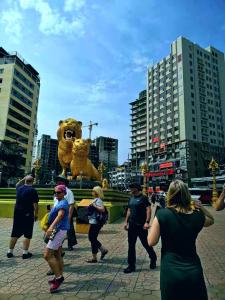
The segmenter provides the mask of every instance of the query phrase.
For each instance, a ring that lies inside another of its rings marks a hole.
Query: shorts
[[[11,237],[15,237],[20,238],[23,234],[25,238],[30,239],[32,238],[34,221],[34,216],[30,214],[23,214],[15,212],[14,214],[13,225],[11,236]]]
[[[59,230],[55,236],[53,240],[49,240],[46,246],[48,249],[57,250],[62,246],[65,236],[67,232],[67,230]]]

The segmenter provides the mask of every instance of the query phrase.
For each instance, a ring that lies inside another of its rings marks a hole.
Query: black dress
[[[201,230],[205,221],[205,215],[200,211],[195,211],[190,214],[179,213],[174,209],[165,208],[158,211],[156,215],[160,225],[160,230],[162,243],[161,256],[161,267],[160,278],[161,300],[208,300],[207,293],[203,275],[203,272],[200,260],[196,252],[195,242],[198,234]]]

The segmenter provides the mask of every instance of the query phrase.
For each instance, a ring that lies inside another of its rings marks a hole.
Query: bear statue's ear
[[[77,121],[78,125],[81,126],[82,126],[82,122],[81,121]]]
[[[59,122],[59,127],[63,122],[61,119]]]
[[[86,139],[86,142],[89,146],[91,143],[91,139],[87,138],[89,139]]]

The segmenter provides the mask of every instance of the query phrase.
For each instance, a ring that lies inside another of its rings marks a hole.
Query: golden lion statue
[[[73,143],[76,139],[80,139],[82,135],[82,122],[76,120],[72,118],[69,118],[62,121],[61,119],[59,122],[59,127],[57,131],[58,145],[58,157],[60,164],[62,167],[62,175],[66,176],[66,171],[70,166],[70,164],[72,160],[72,153]]]
[[[89,150],[89,148],[91,141],[90,139],[85,140],[83,139],[77,139],[73,142],[72,155],[72,160],[70,164],[70,167],[73,178],[80,176],[83,178],[90,180],[91,179],[99,181],[100,180],[100,176],[98,172],[94,166],[88,158]]]

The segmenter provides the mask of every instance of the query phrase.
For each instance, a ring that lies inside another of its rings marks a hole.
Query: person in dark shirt
[[[129,201],[128,206],[124,227],[125,230],[128,230],[128,268],[124,269],[124,273],[130,273],[135,271],[136,259],[136,254],[135,247],[137,238],[138,236],[142,244],[148,253],[149,257],[151,260],[150,265],[150,269],[156,269],[156,263],[157,257],[155,252],[153,248],[148,245],[147,238],[149,226],[151,215],[151,209],[150,204],[148,200],[148,197],[142,194],[142,189],[140,185],[136,183],[130,185],[132,196]]]
[[[39,200],[37,192],[32,186],[33,182],[33,177],[29,175],[26,176],[16,184],[16,202],[14,210],[13,225],[10,242],[9,245],[9,249],[7,253],[7,257],[12,259],[13,255],[13,251],[17,241],[22,235],[24,235],[23,248],[23,253],[22,258],[25,259],[29,258],[33,255],[28,251],[33,232],[33,226],[38,217],[38,204]]]

